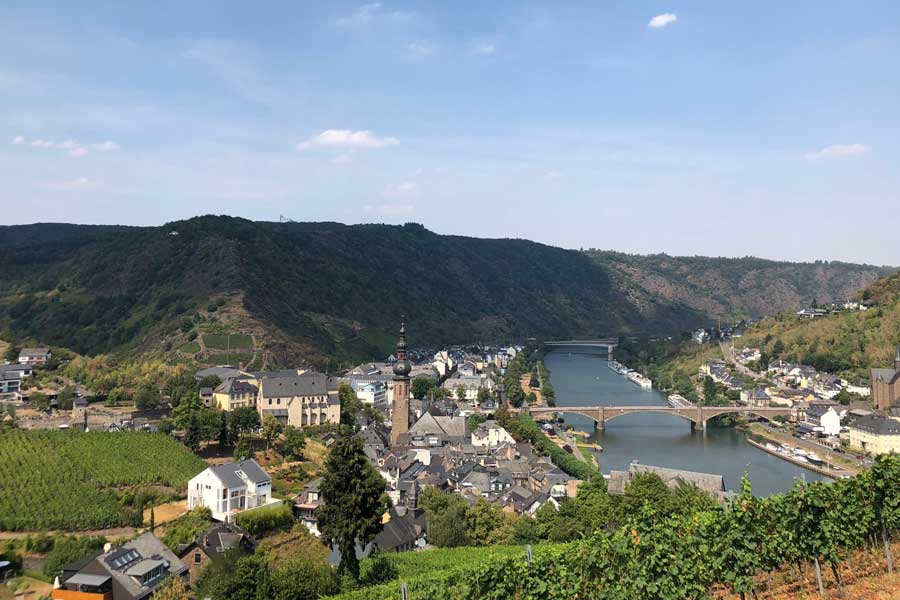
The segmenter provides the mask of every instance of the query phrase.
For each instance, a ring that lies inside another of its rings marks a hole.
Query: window
[[[200,564],[202,560],[202,556],[201,556],[200,552],[196,552],[194,556],[194,563],[196,564]]]

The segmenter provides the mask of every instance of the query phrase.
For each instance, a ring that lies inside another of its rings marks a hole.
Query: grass
[[[252,353],[240,353],[233,353],[217,354],[209,356],[206,360],[207,363],[212,364],[226,364],[235,366],[247,364],[254,358]]]
[[[179,352],[190,354],[194,354],[199,353],[201,349],[199,343],[195,341],[191,341],[184,344],[178,348]]]
[[[247,334],[203,334],[203,342],[208,349],[221,350],[249,349],[253,349],[253,341],[251,336]]]

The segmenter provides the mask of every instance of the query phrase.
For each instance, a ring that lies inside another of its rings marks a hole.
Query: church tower
[[[396,346],[395,356],[396,360],[393,366],[394,377],[391,440],[391,447],[395,449],[398,445],[398,440],[401,435],[407,433],[409,428],[409,404],[411,363],[407,360],[407,349],[405,323],[401,323],[400,336]]]

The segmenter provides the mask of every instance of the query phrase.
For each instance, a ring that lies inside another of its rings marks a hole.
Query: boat
[[[811,451],[807,453],[806,457],[811,463],[816,465],[820,465],[824,463],[824,459],[818,455],[814,452]]]
[[[778,447],[771,443],[766,443],[765,446],[768,450],[774,451],[778,451]]]
[[[633,371],[626,375],[627,379],[638,385],[643,389],[652,389],[652,381],[648,378],[641,374]]]

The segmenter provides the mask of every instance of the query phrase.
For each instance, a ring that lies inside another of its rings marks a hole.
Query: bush
[[[367,560],[362,562],[360,566],[360,574],[359,581],[362,586],[370,586],[385,583],[394,579],[398,576],[398,569],[387,557],[380,553],[376,553]]]
[[[63,566],[80,559],[92,553],[101,550],[107,541],[105,537],[69,536],[64,536],[56,539],[44,565],[42,573],[51,579],[60,573]]]
[[[293,524],[294,520],[290,505],[282,503],[276,506],[261,508],[240,513],[236,517],[236,523],[248,531],[251,535],[258,536],[267,533],[288,528]]]

